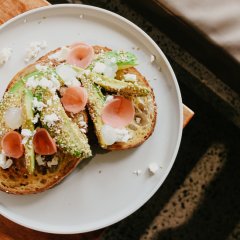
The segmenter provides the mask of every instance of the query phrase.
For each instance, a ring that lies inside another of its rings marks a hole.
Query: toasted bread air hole
[[[57,149],[55,141],[52,138],[46,129],[42,128],[38,128],[33,138],[33,142],[34,150],[37,154],[44,155],[51,155],[57,152]]]
[[[93,47],[84,43],[75,43],[77,44],[73,44],[70,48],[71,49],[67,57],[66,62],[69,64],[77,66],[84,69],[88,67],[91,63],[94,57],[94,51]]]
[[[121,96],[118,96],[104,106],[102,113],[102,119],[104,123],[109,125],[115,128],[121,128],[125,127],[133,121],[135,113],[134,105],[133,105],[132,101]]]
[[[9,131],[11,132],[6,133],[3,138],[1,142],[1,146],[3,150],[6,155],[6,156],[19,159],[23,154],[24,152],[24,148],[22,142],[22,137],[18,132],[14,131]]]
[[[66,111],[71,112],[75,114],[78,113],[84,109],[87,103],[88,99],[88,95],[86,89],[83,87],[69,87],[64,91],[63,96],[61,99],[61,101]]]

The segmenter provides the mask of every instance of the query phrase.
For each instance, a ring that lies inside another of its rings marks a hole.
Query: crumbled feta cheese
[[[32,131],[28,129],[22,129],[21,132],[22,137],[23,135],[22,144],[26,144],[28,142],[29,138],[33,136],[35,133],[35,131]]]
[[[33,110],[42,111],[43,107],[47,107],[45,106],[47,105],[42,102],[38,101],[39,100],[35,97],[34,96],[32,103]]]
[[[103,63],[101,62],[96,62],[94,67],[92,71],[97,73],[102,74],[108,77],[113,78],[114,78],[118,69],[117,65],[111,62],[111,60],[108,62]]]
[[[124,79],[127,81],[136,81],[137,80],[137,76],[135,74],[131,74],[129,73],[124,75]]]
[[[141,121],[141,118],[140,117],[136,117],[135,120],[138,125]]]
[[[114,98],[115,97],[111,95],[107,95],[106,97],[105,104],[106,104],[113,100]]]
[[[51,161],[47,161],[47,162],[48,167],[50,167],[58,165],[58,160],[59,160],[57,156],[54,156]]]
[[[2,153],[0,155],[0,166],[2,169],[6,169],[10,167],[13,163],[13,160],[9,158],[8,160],[6,157],[6,156],[2,150]]]
[[[94,72],[102,74],[104,73],[106,66],[107,65],[101,62],[96,62],[94,68],[91,70]]]
[[[12,54],[13,50],[10,48],[3,48],[0,52],[0,66],[6,63],[10,58]]]
[[[50,79],[52,82],[52,86],[50,90],[53,94],[54,92],[55,94],[56,90],[59,90],[61,86],[60,82],[59,81],[56,76],[57,75],[52,74],[51,77],[51,79]]]
[[[26,53],[25,62],[27,63],[32,60],[36,58],[40,52],[42,50],[46,48],[47,46],[47,45],[46,41],[33,41],[35,42],[31,42],[28,47],[26,51]]]
[[[156,56],[152,55],[150,57],[150,61],[152,64],[155,60],[155,57]]]
[[[45,115],[43,119],[43,123],[47,125],[49,127],[53,126],[55,123],[55,122],[59,121],[59,117],[54,113],[47,115]]]
[[[61,64],[56,69],[57,74],[58,74],[67,86],[81,86],[80,82],[81,81],[77,80],[77,75],[78,75],[76,71],[70,66],[69,65]]]
[[[45,166],[46,164],[45,160],[44,162],[44,157],[42,157],[42,156],[37,154],[36,157],[37,164],[40,166]]]
[[[139,169],[132,172],[134,173],[132,174],[136,174],[138,176],[143,172]]]
[[[150,163],[148,167],[149,172],[152,174],[156,174],[159,169],[159,168],[158,164],[154,162],[155,163]]]
[[[111,127],[111,126],[104,124],[101,130],[104,142],[108,145],[111,145],[116,142],[127,142],[132,137],[129,132],[126,128],[120,129]]]
[[[84,128],[87,128],[88,125],[87,124],[84,120],[84,118],[81,114],[79,117],[79,125]]]
[[[45,77],[41,77],[40,79],[37,79],[33,76],[27,79],[26,86],[31,89],[36,88],[38,86],[39,86],[45,89],[49,89],[52,93],[55,93],[57,89],[61,88],[60,87],[60,84],[56,77],[53,75],[51,76],[51,80],[49,80]]]
[[[50,59],[54,59],[60,62],[66,60],[66,59],[68,55],[70,50],[69,48],[64,46],[65,47],[63,47],[58,51],[56,53],[52,54],[49,56],[47,57]]]
[[[39,113],[37,113],[32,120],[32,123],[35,124],[37,123],[40,117]]]
[[[110,64],[108,65],[107,63],[105,70],[103,74],[108,77],[111,78],[115,78],[117,70],[118,70],[118,66],[115,64]]]

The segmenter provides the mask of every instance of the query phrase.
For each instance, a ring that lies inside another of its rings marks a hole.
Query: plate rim
[[[85,227],[85,229],[82,229],[79,227],[77,229],[75,224],[73,228],[64,228],[61,226],[57,226],[45,228],[41,226],[37,226],[34,224],[34,220],[30,220],[31,223],[22,222],[17,215],[11,212],[7,214],[8,210],[6,209],[4,213],[0,207],[0,214],[10,220],[18,224],[31,229],[39,231],[48,233],[63,234],[72,234],[83,233],[98,230],[107,227],[124,219],[132,214],[145,204],[157,191],[162,185],[166,179],[171,170],[176,159],[177,154],[180,146],[182,136],[183,124],[183,116],[182,99],[180,90],[178,82],[172,67],[167,58],[160,48],[150,36],[134,23],[118,14],[108,10],[102,8],[89,5],[81,4],[54,4],[33,9],[18,15],[12,18],[0,26],[0,35],[2,30],[12,23],[26,16],[40,12],[43,12],[48,9],[53,8],[59,9],[60,8],[71,8],[88,9],[106,14],[119,20],[124,22],[137,31],[141,33],[154,47],[165,63],[167,68],[174,83],[175,88],[178,101],[178,111],[180,118],[179,117],[178,134],[176,144],[167,168],[166,168],[162,178],[154,187],[151,192],[139,201],[134,204],[134,208],[129,209],[127,208],[122,212],[115,215],[114,219],[111,218],[109,221],[102,221],[95,225],[91,227]]]

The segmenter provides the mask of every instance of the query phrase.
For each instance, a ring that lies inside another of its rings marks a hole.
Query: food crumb
[[[155,60],[155,56],[151,54],[150,58],[150,62],[153,63]]]
[[[81,19],[83,19],[84,15],[83,17],[83,14],[80,14],[79,17]]]
[[[3,48],[0,52],[0,66],[4,65],[10,58],[12,54],[13,51],[12,48]]]
[[[102,170],[99,170],[99,174],[103,173],[102,172]]]
[[[23,22],[26,23],[27,23],[27,19],[25,18]]]
[[[156,174],[159,169],[159,167],[157,163],[153,162],[154,163],[150,163],[148,167],[149,173],[153,175]]]
[[[139,169],[138,170],[134,170],[133,173],[134,174],[138,176],[143,172]]]

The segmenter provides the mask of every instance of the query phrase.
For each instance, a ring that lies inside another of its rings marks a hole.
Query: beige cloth
[[[240,62],[240,0],[155,0],[166,7],[172,12],[176,15],[178,15],[194,25],[205,34],[213,41],[225,49],[236,59]]]

